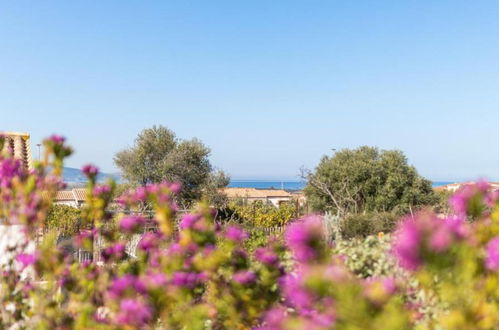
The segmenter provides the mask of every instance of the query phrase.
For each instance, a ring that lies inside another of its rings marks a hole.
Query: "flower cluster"
[[[444,260],[443,255],[450,247],[463,240],[469,235],[469,227],[461,217],[452,216],[448,218],[442,219],[431,213],[422,213],[414,217],[409,217],[401,222],[396,232],[397,239],[394,245],[394,252],[398,258],[402,266],[410,270],[414,270],[422,266],[426,256],[435,255],[440,256],[434,261],[439,262]]]

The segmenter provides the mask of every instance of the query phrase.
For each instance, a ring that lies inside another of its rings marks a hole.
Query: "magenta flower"
[[[248,238],[248,234],[242,229],[236,226],[230,225],[232,226],[228,226],[226,230],[225,235],[226,238],[235,242],[241,242]]]
[[[54,134],[47,139],[55,144],[63,144],[65,141],[66,140],[65,137],[55,134]]]
[[[454,210],[457,215],[465,216],[469,213],[477,212],[478,211],[477,207],[482,207],[486,205],[481,202],[484,196],[487,203],[488,196],[491,188],[490,184],[482,180],[475,184],[468,184],[461,188],[450,197],[449,203]]]
[[[255,259],[269,266],[275,266],[279,260],[277,255],[275,252],[268,248],[257,248],[254,253]]]
[[[324,254],[324,236],[322,220],[319,216],[313,215],[297,221],[288,226],[285,236],[287,244],[293,253],[296,259],[300,262],[306,263],[315,261]]]
[[[103,257],[104,261],[107,261],[114,258],[115,259],[120,259],[124,257],[125,253],[125,244],[121,243],[117,243],[104,249],[101,253],[102,257]]]
[[[16,260],[21,263],[23,269],[31,265],[35,264],[36,260],[37,262],[37,258],[34,254],[30,254],[22,253],[16,256]]]
[[[312,293],[311,293],[303,287],[301,282],[302,276],[288,274],[281,279],[281,285],[287,304],[297,309],[298,311],[311,309],[314,301],[314,297]]]
[[[135,191],[133,196],[135,200],[135,201],[139,201],[143,202],[147,201],[148,195],[147,189],[144,187],[138,187]]]
[[[254,283],[256,280],[256,275],[254,272],[250,271],[246,271],[242,270],[244,271],[239,271],[234,274],[233,276],[233,280],[238,283],[242,285],[248,285]]]
[[[386,277],[382,279],[382,284],[387,293],[391,295],[395,293],[397,290],[397,284],[394,278],[390,277]]]
[[[89,164],[83,166],[82,171],[87,177],[92,178],[96,177],[99,172],[99,169],[93,165]]]
[[[147,286],[162,287],[167,284],[167,280],[166,276],[162,273],[151,273],[147,275],[146,275],[143,281]]]
[[[174,194],[178,194],[181,190],[182,186],[180,183],[174,183],[170,184],[170,189]]]
[[[139,216],[133,215],[129,216],[127,216],[122,218],[119,223],[119,227],[122,232],[127,233],[132,233],[136,232],[142,228],[146,221],[145,219]]]
[[[151,308],[141,301],[132,299],[123,299],[120,304],[120,310],[117,315],[116,320],[119,325],[129,325],[137,327],[140,327],[148,323],[152,318],[152,312]]]
[[[400,223],[395,234],[396,238],[393,245],[393,251],[399,261],[401,266],[409,270],[415,270],[421,266],[424,258],[427,254],[436,253],[442,253],[448,251],[451,246],[467,237],[469,229],[464,220],[459,217],[454,217],[441,219],[431,214],[421,213],[414,218],[408,217]]]
[[[264,326],[260,328],[257,329],[262,330],[281,330],[283,327],[282,323],[285,321],[287,314],[287,310],[283,307],[276,307],[267,311],[264,318]]]
[[[202,273],[188,272],[184,272],[180,271],[174,273],[171,282],[173,285],[182,287],[191,288],[195,287],[196,286],[206,280],[206,275]]]
[[[499,237],[496,237],[491,240],[488,243],[486,247],[486,255],[485,264],[487,269],[490,270],[495,271],[499,270]]]
[[[123,276],[115,278],[112,282],[108,290],[109,293],[113,298],[120,297],[126,290],[134,287],[136,281],[136,277],[132,275],[128,274]]]
[[[110,193],[111,191],[111,187],[108,185],[98,185],[94,187],[93,191],[93,195],[97,197],[102,197],[102,196]]]
[[[419,229],[415,220],[409,217],[400,224],[396,232],[396,239],[394,243],[394,252],[403,268],[411,270],[416,270],[422,263],[420,252],[420,246],[422,238],[422,234]]]
[[[143,235],[138,244],[138,248],[145,251],[149,251],[155,248],[159,245],[161,237],[161,234],[156,232],[148,232]]]
[[[185,214],[182,218],[179,225],[180,229],[193,229],[196,222],[201,219],[201,216],[198,214]]]

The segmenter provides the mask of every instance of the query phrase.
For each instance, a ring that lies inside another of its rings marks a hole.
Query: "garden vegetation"
[[[61,186],[60,176],[64,159],[71,151],[61,136],[53,136],[45,141],[46,155],[34,171],[28,172],[19,161],[4,155],[0,155],[0,218],[9,226],[22,226],[25,239],[10,249],[12,256],[2,267],[0,282],[0,328],[74,329],[410,329],[497,329],[499,325],[499,196],[485,183],[469,186],[451,197],[452,214],[442,218],[431,212],[414,213],[401,220],[392,236],[368,237],[355,245],[348,243],[330,246],[325,238],[322,216],[311,215],[288,223],[282,239],[269,237],[265,246],[249,251],[245,245],[248,235],[241,227],[234,225],[222,226],[214,221],[214,210],[202,204],[191,213],[183,215],[177,228],[175,221],[178,208],[176,198],[181,192],[179,184],[165,182],[142,185],[122,195],[119,200],[124,209],[132,209],[139,203],[150,203],[158,230],[143,234],[134,258],[125,253],[125,236],[141,232],[146,219],[139,215],[119,214],[114,231],[108,229],[114,215],[107,211],[116,187],[113,183],[96,184],[97,170],[93,165],[83,168],[89,179],[87,201],[81,212],[81,221],[87,230],[79,232],[75,241],[80,246],[91,246],[95,237],[105,240],[101,263],[87,262],[80,264],[56,245],[54,235],[48,232],[32,252],[28,248],[45,224],[56,192]]]

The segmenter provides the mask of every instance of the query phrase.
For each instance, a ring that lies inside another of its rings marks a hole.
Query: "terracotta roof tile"
[[[55,198],[55,201],[61,201],[74,200],[74,196],[72,191],[57,191]]]
[[[76,188],[72,190],[75,197],[77,201],[82,201],[82,202],[86,200],[86,188]]]
[[[221,190],[230,198],[258,198],[281,197],[292,197],[292,194],[284,190],[276,189],[267,189],[245,188],[225,188]]]

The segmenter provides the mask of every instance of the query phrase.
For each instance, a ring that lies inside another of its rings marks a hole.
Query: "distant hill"
[[[65,183],[72,184],[82,184],[87,182],[87,179],[80,169],[67,167],[64,167],[63,174],[63,179]],[[120,181],[120,178],[119,174],[115,174],[99,173],[97,179],[99,182],[104,181],[109,178],[113,178],[117,180],[118,181]]]

